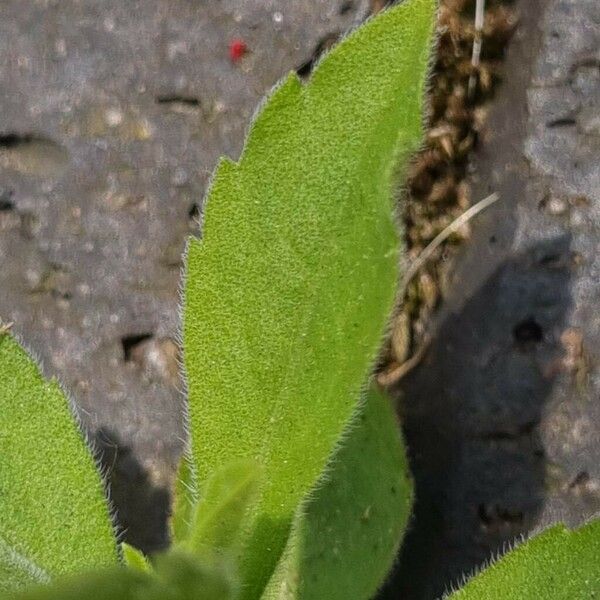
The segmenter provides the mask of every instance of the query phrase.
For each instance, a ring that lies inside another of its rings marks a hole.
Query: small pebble
[[[164,380],[174,385],[179,381],[178,347],[174,341],[168,338],[150,338],[139,343],[133,350],[131,355],[131,359],[145,370],[148,376]]]
[[[551,197],[547,202],[546,206],[549,214],[557,216],[564,214],[568,208],[568,204],[566,200],[562,198],[558,197]]]
[[[123,113],[117,108],[111,108],[106,110],[104,115],[106,124],[110,127],[116,127],[120,125],[123,121]]]
[[[179,187],[183,186],[187,183],[189,178],[187,173],[185,169],[179,167],[175,169],[175,170],[172,176],[171,181],[172,185]]]

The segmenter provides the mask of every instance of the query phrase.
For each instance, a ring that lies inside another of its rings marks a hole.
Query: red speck
[[[246,54],[248,49],[246,43],[241,39],[235,39],[230,42],[229,47],[229,55],[232,62],[237,62]]]

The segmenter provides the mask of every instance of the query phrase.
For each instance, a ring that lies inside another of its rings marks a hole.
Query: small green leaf
[[[156,576],[158,580],[171,595],[178,600],[229,600],[237,597],[237,578],[231,563],[227,560],[201,558],[177,549],[155,557]],[[162,600],[161,587],[156,587],[156,593],[145,595],[142,600]]]
[[[126,566],[132,569],[148,573],[152,571],[152,566],[146,556],[138,549],[126,543],[121,543],[121,548],[123,556],[123,561]]]
[[[202,561],[192,555],[177,551],[155,556],[155,567],[151,574],[134,569],[115,567],[94,572],[84,572],[74,576],[62,578],[49,585],[43,586],[33,586],[21,591],[0,592],[0,600],[233,600],[236,596],[236,581],[228,564],[224,562]]]
[[[370,390],[356,417],[346,431],[343,440],[326,473],[296,517],[287,547],[262,600],[312,600],[316,599],[339,600],[371,600],[394,561],[397,549],[410,514],[412,502],[412,488],[406,456],[398,425],[388,399],[376,390]]]
[[[600,597],[600,518],[574,530],[570,530],[563,525],[554,526],[521,544],[473,578],[462,589],[450,595],[449,600],[538,600],[544,599],[561,600],[589,600]]]
[[[261,473],[260,468],[252,461],[241,460],[229,464],[216,471],[208,481],[202,497],[196,507],[189,539],[185,547],[202,556],[216,554],[233,553],[240,550],[244,532],[243,524],[247,519],[250,507],[255,499]]]
[[[266,469],[242,568],[243,599],[259,598],[286,544],[294,513],[303,497],[316,482],[354,410],[377,353],[394,300],[397,283],[400,244],[391,196],[393,173],[404,172],[410,153],[420,145],[422,134],[422,104],[434,31],[435,0],[408,0],[375,17],[335,48],[318,66],[306,87],[292,74],[273,93],[252,126],[239,164],[225,159],[218,168],[207,201],[202,240],[189,241],[184,299],[184,352],[188,381],[192,448],[200,489],[221,465],[237,458],[255,460]]]
[[[137,571],[120,567],[114,567],[110,569],[104,569],[97,572],[86,572],[59,579],[50,585],[42,586],[32,586],[20,591],[0,591],[0,600],[146,600],[146,592],[156,584],[146,575]],[[164,600],[177,600],[172,596],[164,594]]]
[[[191,457],[186,451],[181,458],[175,482],[172,515],[170,523],[172,539],[175,543],[188,539],[193,518],[194,507],[197,505],[197,496],[193,462]]]
[[[64,394],[56,381],[44,381],[35,364],[12,337],[6,333],[0,335],[0,564],[0,589],[8,589],[20,586],[28,580],[32,583],[59,575],[117,563],[117,547],[101,480],[92,456],[75,422]]]

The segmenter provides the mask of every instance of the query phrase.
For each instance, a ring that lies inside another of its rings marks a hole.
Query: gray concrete
[[[504,78],[472,166],[474,197],[479,199],[497,190],[503,199],[473,223],[473,238],[446,274],[444,305],[435,323],[435,341],[420,367],[405,380],[398,391],[417,484],[417,512],[396,572],[383,597],[416,600],[434,599],[519,536],[562,518],[572,526],[600,512],[600,145],[600,4],[595,0],[523,0],[518,4],[522,20],[504,66]]]

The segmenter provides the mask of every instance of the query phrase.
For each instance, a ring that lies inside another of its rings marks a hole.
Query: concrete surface
[[[397,389],[416,480],[416,514],[395,573],[382,597],[407,600],[436,599],[519,536],[562,518],[572,526],[600,512],[600,167],[600,4],[595,0],[523,0],[517,4],[522,19],[503,66],[504,77],[472,165],[474,199],[498,190],[502,199],[473,223],[473,236],[456,262],[448,267],[443,305],[434,326],[434,341],[422,364]]]

